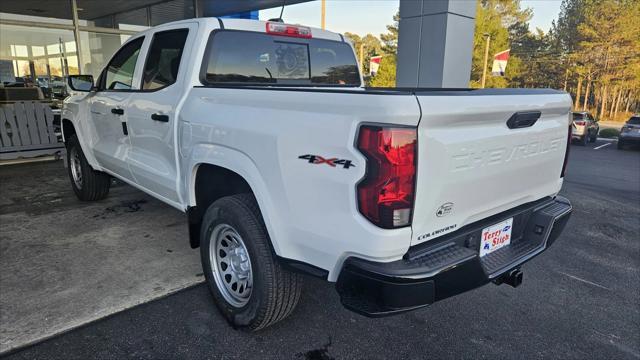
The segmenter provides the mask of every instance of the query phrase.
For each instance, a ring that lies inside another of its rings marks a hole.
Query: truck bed
[[[562,184],[561,172],[565,152],[571,100],[566,93],[549,89],[488,89],[358,88],[225,85],[195,86],[188,97],[180,117],[188,120],[188,127],[180,129],[183,157],[192,158],[200,151],[207,156],[220,153],[221,161],[227,161],[223,149],[236,149],[250,158],[265,186],[256,185],[272,235],[288,245],[276,251],[284,256],[301,260],[325,269],[334,269],[336,257],[346,253],[361,254],[372,259],[398,259],[412,246],[442,236],[473,222],[528,202],[556,195]],[[416,190],[412,223],[410,227],[388,230],[378,228],[358,213],[356,186],[366,175],[366,159],[354,144],[359,127],[367,123],[417,127],[418,141]],[[505,123],[515,112],[540,111],[540,119],[532,127],[510,130]],[[306,155],[349,160],[356,166],[349,169],[333,169],[299,160]],[[509,155],[517,148],[515,156],[481,166],[468,165],[476,154],[489,154],[497,149]],[[523,145],[551,143],[552,151],[527,157]],[[438,208],[452,202],[454,208],[445,216],[437,216]],[[198,150],[198,143],[219,143],[215,150]],[[338,269],[330,270],[332,279]]]

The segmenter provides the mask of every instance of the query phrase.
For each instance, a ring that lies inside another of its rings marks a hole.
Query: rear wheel
[[[621,150],[623,150],[625,147],[624,143],[620,140],[618,140],[617,144],[617,148]]]
[[[66,143],[67,147],[67,162],[68,172],[72,187],[74,192],[79,199],[85,201],[92,201],[104,199],[108,194],[110,186],[111,178],[108,174],[99,171],[95,171],[88,163],[80,145],[76,135],[72,135]]]
[[[302,278],[299,274],[287,271],[277,262],[272,253],[266,228],[256,202],[251,194],[241,194],[222,198],[214,202],[207,210],[202,222],[200,247],[203,270],[216,305],[232,326],[252,331],[260,330],[285,318],[293,311],[299,299],[302,286]]]
[[[597,141],[598,130],[597,130],[593,132],[589,138],[589,141],[593,143]]]

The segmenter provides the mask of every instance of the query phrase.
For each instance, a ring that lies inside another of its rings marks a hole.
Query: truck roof
[[[141,32],[141,34],[156,30],[166,26],[174,25],[182,23],[191,23],[196,22],[202,25],[213,28],[220,28],[221,26],[225,29],[229,30],[250,31],[266,33],[266,27],[267,21],[242,19],[207,17],[199,18],[186,19],[167,23],[150,28]],[[285,23],[283,24],[297,26],[304,26],[311,29],[312,37],[315,38],[338,41],[345,41],[344,37],[341,34],[300,24],[293,24]]]

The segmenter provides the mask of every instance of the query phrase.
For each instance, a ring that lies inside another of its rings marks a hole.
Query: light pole
[[[488,58],[489,52],[489,48],[490,44],[491,36],[488,32],[483,34],[486,38],[486,45],[484,59],[484,65],[482,79],[481,84],[481,88],[485,88],[487,69]]]
[[[326,8],[326,0],[321,0],[321,29],[325,29]]]
[[[359,53],[361,67],[363,76],[364,76],[364,43],[363,41],[360,45],[360,55]]]

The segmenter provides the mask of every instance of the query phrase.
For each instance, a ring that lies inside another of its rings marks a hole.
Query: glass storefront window
[[[93,75],[96,80],[102,70],[113,55],[130,36],[126,35],[110,34],[81,31],[80,34],[80,40],[82,52],[82,59],[85,61],[83,69],[83,73]]]
[[[112,3],[107,0],[77,0],[78,34],[74,34],[74,27],[71,0],[55,0],[55,6],[51,6],[52,0],[7,1],[1,0],[3,4],[0,16],[0,87],[29,87],[39,89],[26,91],[39,94],[41,100],[48,99],[62,99],[65,94],[65,77],[72,74],[78,74],[82,67],[82,74],[90,74],[97,78],[104,67],[113,55],[134,32],[143,31],[152,26],[195,17],[196,0],[175,0],[139,1],[120,1]],[[1,103],[9,100],[0,98]]]
[[[86,21],[87,25],[95,26],[98,27],[113,28],[114,26],[114,16],[110,15],[106,16],[94,19],[91,21]],[[80,24],[83,24],[84,20],[80,20]]]
[[[0,24],[0,33],[2,38],[0,42],[0,86],[8,88],[15,87],[26,87],[39,88],[40,92],[35,92],[36,100],[40,97],[44,99],[52,99],[64,96],[64,77],[70,74],[79,74],[78,57],[73,32],[70,30]]]

